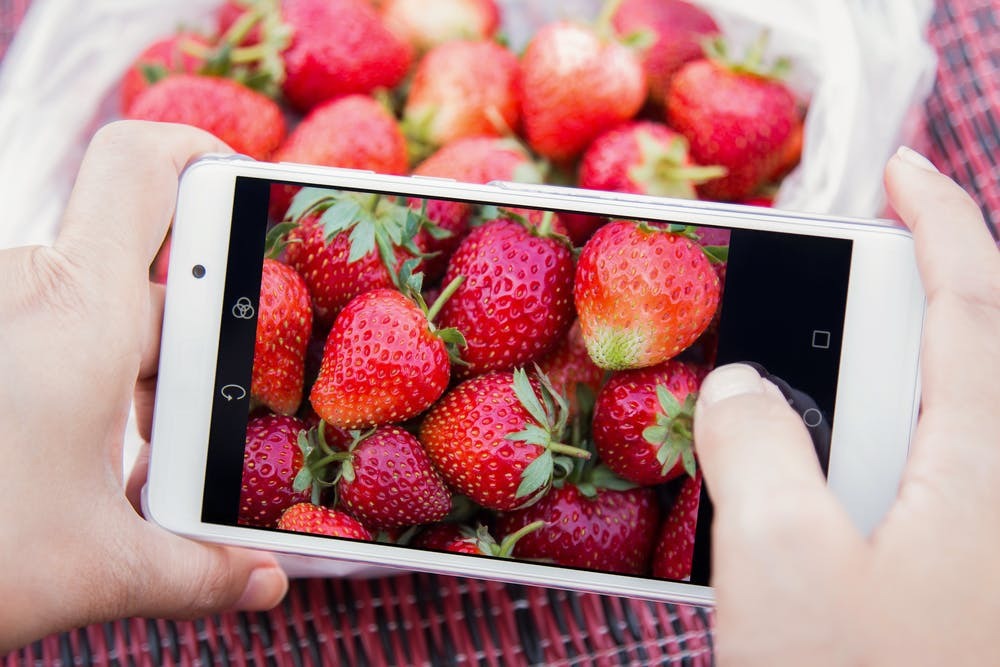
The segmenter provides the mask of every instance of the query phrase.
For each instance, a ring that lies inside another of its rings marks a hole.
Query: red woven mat
[[[287,599],[278,609],[262,614],[228,614],[191,622],[133,619],[97,625],[49,637],[0,659],[5,665],[50,664],[172,665],[177,664],[260,665],[385,664],[580,665],[658,664],[707,665],[712,663],[711,612],[697,608],[421,574],[368,581],[309,580],[293,583]],[[974,194],[995,231],[1000,221],[1000,52],[1000,9],[995,0],[955,0],[938,3],[929,39],[940,55],[938,80],[927,105],[927,143],[932,161]],[[13,34],[30,0],[0,0],[0,58]]]

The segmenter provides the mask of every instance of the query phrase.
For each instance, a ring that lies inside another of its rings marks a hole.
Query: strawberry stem
[[[599,35],[609,39],[614,37],[614,32],[612,24],[612,20],[623,2],[623,0],[607,0],[603,5],[598,16],[595,24],[595,28]]]
[[[253,6],[243,13],[229,28],[220,40],[227,44],[236,45],[242,42],[257,23],[264,17],[264,13],[261,7],[257,6]]]
[[[525,536],[542,528],[548,524],[543,520],[538,520],[524,526],[517,531],[505,537],[500,544],[496,551],[495,555],[502,558],[506,558],[510,557],[518,541]]]
[[[433,323],[433,321],[447,301],[450,299],[463,283],[465,279],[465,275],[459,275],[448,284],[443,290],[427,311],[427,317],[428,321]]]
[[[543,238],[547,237],[551,234],[553,223],[555,213],[552,211],[546,210],[544,211],[540,222],[538,226],[538,236]]]
[[[562,454],[581,459],[588,459],[591,457],[591,453],[584,449],[561,443],[553,442],[548,445],[549,450],[556,454]]]

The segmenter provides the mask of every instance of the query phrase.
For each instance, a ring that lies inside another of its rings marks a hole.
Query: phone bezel
[[[709,604],[713,599],[711,588],[697,585],[395,547],[201,522],[201,507],[229,240],[236,177],[243,176],[363,190],[370,189],[422,197],[440,197],[520,207],[548,207],[577,212],[842,238],[854,240],[828,477],[829,486],[862,532],[872,531],[895,497],[915,419],[918,394],[918,354],[924,302],[909,232],[884,221],[838,218],[765,209],[519,184],[470,185],[445,179],[387,176],[366,172],[299,165],[258,163],[239,156],[212,156],[192,163],[182,175],[174,224],[154,420],[152,454],[145,498],[148,518],[170,530],[194,538],[263,549],[365,563],[673,601]],[[196,263],[206,267],[205,275],[196,279],[190,270]]]

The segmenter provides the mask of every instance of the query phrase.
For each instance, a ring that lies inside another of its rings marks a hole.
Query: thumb
[[[194,618],[229,610],[254,611],[271,609],[281,601],[288,589],[287,578],[273,556],[268,553],[217,545],[203,544],[170,533],[137,518],[135,525],[139,533],[132,542],[142,564],[141,576],[132,577],[128,599],[133,608],[126,610],[129,615],[163,618]]]
[[[832,501],[810,438],[801,419],[791,408],[776,386],[761,377],[755,369],[742,363],[719,367],[707,376],[700,390],[694,421],[694,440],[706,483],[718,518],[737,510],[742,515],[762,521],[785,515],[788,510],[788,499],[809,496],[813,500],[823,496]]]

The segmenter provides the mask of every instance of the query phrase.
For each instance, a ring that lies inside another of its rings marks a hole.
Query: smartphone
[[[874,528],[894,500],[918,410],[918,352],[925,304],[909,232],[885,222],[506,182],[483,185],[288,164],[265,164],[237,156],[208,156],[188,166],[181,179],[173,230],[148,483],[143,493],[147,517],[171,531],[201,540],[272,550],[300,559],[311,573],[350,573],[372,566],[428,571],[655,599],[711,604],[711,501],[690,446],[690,414],[701,378],[716,364],[750,362],[779,386],[808,429],[830,488],[862,532]],[[677,337],[636,340],[606,333],[645,308],[672,326]],[[670,243],[659,250],[633,251],[639,237]]]

